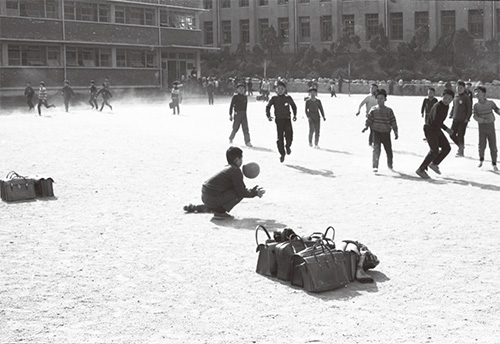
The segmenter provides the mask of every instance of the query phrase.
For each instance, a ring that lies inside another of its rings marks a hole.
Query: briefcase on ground
[[[257,263],[256,272],[262,275],[269,276],[275,276],[277,272],[277,263],[275,253],[275,249],[277,242],[271,238],[266,228],[259,224],[256,228],[255,235],[257,246],[256,250],[259,254]],[[260,230],[264,231],[267,236],[267,240],[263,243],[259,243],[258,236],[259,229]]]
[[[1,197],[3,201],[8,202],[22,201],[31,200],[36,198],[35,187],[35,182],[33,179],[22,176],[13,171],[6,175],[6,180],[0,180]]]
[[[53,186],[54,182],[52,178],[35,178],[35,189],[36,197],[41,198],[43,198],[54,197]]]

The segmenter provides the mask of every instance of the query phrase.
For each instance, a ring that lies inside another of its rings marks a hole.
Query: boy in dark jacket
[[[24,95],[26,98],[27,103],[29,107],[29,110],[32,110],[34,107],[32,100],[35,93],[35,92],[32,87],[30,82],[27,82],[26,87],[24,91]]]
[[[319,149],[318,145],[320,133],[320,122],[321,124],[320,113],[324,121],[326,120],[324,112],[321,101],[316,98],[317,93],[317,89],[311,88],[309,92],[310,96],[306,101],[305,108],[306,115],[308,119],[309,123],[309,146],[313,146],[312,142],[313,134],[315,135],[315,141],[314,148]]]
[[[262,197],[266,191],[262,188],[256,185],[251,189],[246,188],[243,178],[243,174],[240,168],[243,162],[242,149],[235,147],[229,147],[226,152],[226,157],[228,164],[224,169],[207,180],[202,186],[202,194],[201,196],[203,204],[199,205],[190,204],[184,207],[185,212],[214,212],[214,219],[219,220],[231,219],[234,217],[227,213],[244,198]]]
[[[229,137],[229,142],[232,143],[235,136],[241,125],[243,131],[245,143],[248,147],[252,147],[250,140],[247,115],[247,97],[245,94],[245,90],[246,88],[244,83],[240,82],[237,86],[237,94],[233,96],[230,105],[229,113],[229,117],[230,121],[233,121],[233,126],[232,131]],[[233,108],[234,110],[234,119],[233,116]]]
[[[286,89],[286,84],[280,80],[277,83],[277,94],[270,99],[266,107],[266,115],[269,121],[273,120],[270,114],[271,107],[274,106],[275,117],[276,117],[275,121],[277,129],[277,145],[280,156],[280,162],[283,162],[285,158],[285,150],[287,155],[291,154],[291,147],[293,139],[293,130],[291,120],[290,106],[293,111],[293,121],[296,121],[297,108],[291,96],[285,95]],[[286,145],[284,144],[286,139]]]
[[[417,175],[424,179],[428,179],[430,178],[426,171],[428,167],[438,174],[441,174],[439,167],[439,165],[449,153],[451,149],[447,139],[442,131],[444,130],[451,135],[452,130],[444,125],[444,121],[448,115],[449,105],[453,100],[454,96],[454,92],[449,89],[444,89],[442,100],[435,104],[426,118],[424,129],[426,140],[430,148],[429,152],[420,166],[416,171]]]
[[[89,88],[89,94],[90,98],[89,99],[89,103],[92,107],[93,110],[94,108],[97,110],[98,110],[98,106],[96,98],[97,96],[97,88],[95,85],[95,84],[94,80],[91,80]]]
[[[454,99],[452,108],[450,118],[453,118],[451,139],[458,145],[458,151],[455,157],[464,157],[464,145],[465,147],[464,138],[465,134],[467,125],[472,115],[472,103],[469,97],[465,92],[465,84],[463,80],[459,80],[456,87],[457,93]]]
[[[68,112],[69,108],[69,103],[71,98],[75,96],[75,95],[72,89],[69,85],[69,81],[68,80],[64,80],[64,86],[61,90],[61,93],[63,96],[64,103],[65,107],[65,111]]]
[[[106,83],[103,83],[101,88],[96,95],[96,99],[99,95],[102,95],[103,101],[102,105],[101,106],[100,111],[102,111],[104,107],[104,105],[107,105],[112,111],[112,106],[109,104],[108,99],[110,99],[112,96],[111,92],[109,90],[106,86]]]

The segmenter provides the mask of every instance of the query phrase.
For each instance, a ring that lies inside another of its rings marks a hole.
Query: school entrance
[[[172,88],[172,83],[176,80],[182,82],[190,75],[191,71],[196,65],[196,57],[195,53],[167,53],[163,52],[162,55],[162,88]]]

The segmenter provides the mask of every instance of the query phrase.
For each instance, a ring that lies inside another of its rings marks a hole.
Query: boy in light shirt
[[[486,88],[482,86],[478,86],[474,91],[478,101],[473,108],[473,118],[478,122],[479,134],[479,154],[480,162],[478,167],[482,167],[484,159],[484,155],[486,147],[486,141],[488,141],[489,145],[493,170],[498,172],[497,161],[497,152],[495,126],[494,123],[495,119],[493,111],[500,115],[500,110],[493,101],[486,99]]]

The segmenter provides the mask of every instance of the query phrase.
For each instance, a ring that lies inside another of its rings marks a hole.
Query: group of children
[[[109,89],[109,80],[107,77],[102,84],[102,89],[97,90],[94,80],[91,80],[89,88],[89,103],[93,109],[102,111],[105,104],[112,110],[111,104],[109,104],[109,100],[112,96],[112,95]],[[46,108],[57,107],[53,104],[48,104],[47,99],[48,95],[44,80],[39,83],[38,96],[38,103],[37,108],[39,116],[41,116],[41,107],[43,104]],[[73,90],[69,85],[69,81],[64,79],[64,87],[58,91],[63,97],[63,102],[65,107],[65,111],[68,112],[71,98],[75,98],[75,94]],[[35,92],[30,83],[28,81],[24,93],[29,109],[30,110],[34,109],[33,99]],[[102,96],[103,102],[99,110],[97,102],[97,97]]]

